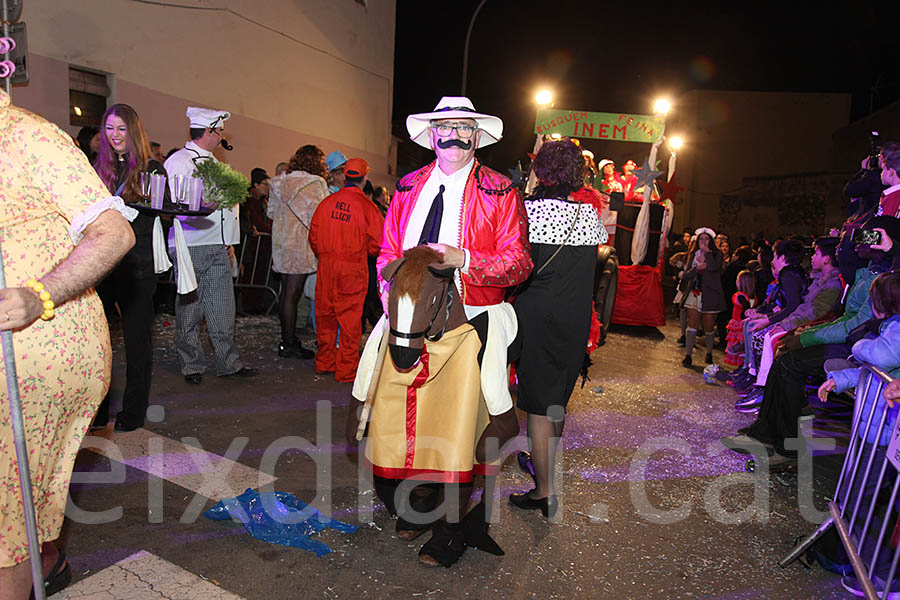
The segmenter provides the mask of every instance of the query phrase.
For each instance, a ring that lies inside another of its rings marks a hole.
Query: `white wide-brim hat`
[[[598,164],[597,162],[597,167],[598,171],[602,171],[603,167],[607,165],[608,164],[615,164],[613,160],[609,159],[602,159]]]
[[[429,139],[428,128],[433,120],[454,119],[474,119],[481,133],[477,148],[481,148],[497,142],[502,138],[503,126],[502,120],[498,117],[476,112],[472,103],[468,98],[445,96],[439,102],[432,112],[413,114],[407,117],[406,124],[410,139],[419,145],[431,149],[431,144]]]

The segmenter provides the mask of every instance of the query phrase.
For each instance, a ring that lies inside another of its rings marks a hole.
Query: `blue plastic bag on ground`
[[[359,527],[322,516],[319,511],[296,498],[293,494],[281,492],[259,492],[250,488],[238,497],[224,499],[202,514],[207,518],[213,520],[239,520],[253,537],[266,542],[300,548],[312,552],[319,556],[332,552],[330,548],[322,542],[311,538],[327,527],[346,533],[354,533]]]

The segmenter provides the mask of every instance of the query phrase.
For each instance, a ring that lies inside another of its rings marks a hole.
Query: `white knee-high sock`
[[[691,356],[696,340],[697,333],[697,329],[688,327],[686,330],[685,351],[685,356]]]

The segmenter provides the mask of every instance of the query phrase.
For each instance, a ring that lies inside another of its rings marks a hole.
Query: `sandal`
[[[44,580],[45,593],[48,597],[62,590],[70,584],[72,577],[71,570],[66,560],[65,553],[60,550],[58,559],[50,573]],[[35,600],[33,589],[28,599]]]
[[[418,515],[423,515],[432,512],[437,508],[438,498],[438,489],[427,488],[427,493],[423,494],[411,493],[409,500],[409,509],[412,513],[407,516]],[[398,515],[395,531],[399,538],[406,541],[410,541],[419,537],[424,533],[432,528],[435,522],[419,523],[414,523],[403,518],[403,515]]]
[[[432,538],[422,546],[419,552],[419,562],[424,565],[433,567],[440,566],[448,568],[458,561],[465,551],[466,547],[465,535],[460,524],[451,524],[441,520],[434,524]]]

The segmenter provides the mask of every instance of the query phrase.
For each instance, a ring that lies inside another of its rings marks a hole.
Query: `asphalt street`
[[[79,457],[62,541],[74,573],[73,585],[53,598],[239,598],[250,599],[355,598],[845,598],[838,577],[818,566],[779,568],[776,562],[790,550],[796,537],[812,532],[834,484],[834,456],[815,460],[812,491],[798,484],[798,474],[746,474],[745,459],[717,443],[752,420],[733,411],[734,392],[725,386],[705,384],[699,367],[683,369],[675,325],[657,329],[615,329],[594,356],[589,379],[571,398],[559,471],[563,487],[561,518],[555,523],[508,506],[507,495],[530,488],[530,479],[519,470],[513,451],[497,480],[495,519],[490,532],[506,552],[502,558],[470,549],[452,569],[428,568],[417,563],[417,551],[427,536],[410,543],[396,538],[393,521],[375,498],[363,468],[348,458],[342,426],[350,387],[315,373],[312,362],[277,357],[278,325],[276,317],[241,317],[237,324],[237,340],[244,362],[262,371],[253,379],[218,378],[208,372],[200,386],[188,385],[181,376],[174,348],[174,318],[161,315],[156,322],[151,418],[143,430],[119,435],[108,429],[88,439]],[[324,555],[253,539],[238,522],[209,520],[200,513],[219,499],[261,487],[290,493],[339,520],[359,526],[354,534],[325,528],[316,538],[334,551]],[[121,395],[124,358],[120,333],[114,323],[114,394]]]

